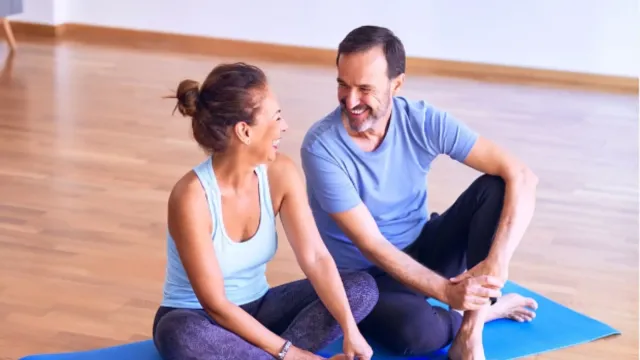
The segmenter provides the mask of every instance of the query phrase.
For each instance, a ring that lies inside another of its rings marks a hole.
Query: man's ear
[[[404,82],[405,78],[405,74],[403,73],[392,79],[392,84],[391,89],[394,96],[398,94]]]

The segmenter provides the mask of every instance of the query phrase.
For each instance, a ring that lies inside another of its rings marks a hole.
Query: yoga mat
[[[539,305],[536,318],[530,323],[519,323],[507,320],[498,320],[485,325],[484,340],[485,352],[488,359],[500,360],[505,359],[513,359],[551,351],[592,341],[609,336],[621,334],[617,330],[603,323],[576,312],[553,301],[520,286],[512,282],[508,282],[503,290],[504,294],[515,292],[525,296],[535,298]],[[162,360],[155,348],[151,340],[147,340],[106,348],[68,353],[29,355],[19,360]],[[375,354],[372,360],[446,360],[446,348],[426,357],[391,356],[383,349],[372,343]],[[342,347],[342,338],[319,352],[319,355],[327,357],[340,352]],[[445,306],[437,302],[431,302],[436,305]]]
[[[91,350],[52,354],[45,354],[31,355],[24,357],[18,360],[163,360],[156,350],[151,339],[142,341],[109,347]]]
[[[613,335],[620,335],[619,331],[599,321],[579,313],[510,281],[502,289],[503,294],[514,293],[533,298],[538,302],[535,320],[526,324],[504,319],[491,322],[485,325],[483,339],[486,356],[488,360],[494,360],[513,359],[530,356],[585,343]],[[446,351],[448,347],[427,356],[394,356],[375,344],[370,344],[374,350],[373,360],[446,360]],[[342,338],[320,351],[319,355],[327,357],[342,352]],[[430,300],[431,304],[448,307],[442,303]]]

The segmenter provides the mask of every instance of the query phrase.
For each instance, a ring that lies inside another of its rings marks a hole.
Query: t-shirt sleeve
[[[304,171],[308,190],[318,202],[321,208],[328,213],[336,213],[349,210],[361,203],[360,197],[354,185],[344,169],[339,166],[335,161],[326,156],[313,153],[304,147],[301,151],[301,159],[303,171]]]
[[[464,161],[470,152],[478,137],[478,134],[461,121],[446,112],[438,110],[425,104],[424,111],[424,126],[427,145],[433,152],[450,156],[451,158],[460,162]]]

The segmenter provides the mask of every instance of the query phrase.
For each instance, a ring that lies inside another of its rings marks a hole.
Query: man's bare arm
[[[315,196],[321,207],[328,212],[344,233],[359,249],[367,259],[404,285],[418,292],[464,310],[472,310],[487,301],[489,297],[497,297],[502,283],[492,276],[480,276],[454,283],[449,279],[444,278],[421,264],[389,242],[380,231],[376,222],[354,187],[352,182],[341,166],[329,157],[313,153],[303,147],[301,151],[302,164],[310,190]]]
[[[504,204],[493,244],[489,253],[488,260],[503,267],[507,267],[526,230],[529,225],[534,213],[538,180],[532,170],[519,160],[487,139],[480,137],[465,160],[465,164],[483,173],[499,176],[504,180],[506,186]]]
[[[404,252],[396,248],[381,234],[375,221],[365,205],[362,203],[349,210],[331,215],[343,231],[361,251],[365,257],[397,280],[416,291],[444,302],[447,302],[447,288],[449,281],[421,264]]]

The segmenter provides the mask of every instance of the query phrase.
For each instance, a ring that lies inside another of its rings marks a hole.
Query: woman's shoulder
[[[181,209],[181,211],[192,212],[198,213],[203,209],[208,207],[205,191],[197,174],[192,170],[190,170],[177,180],[170,192],[168,202],[169,209]]]
[[[276,209],[279,208],[279,205],[286,194],[293,191],[302,184],[301,172],[295,162],[287,155],[282,153],[278,153],[275,159],[267,164],[265,164],[271,195]]]
[[[192,169],[181,177],[174,185],[170,193],[168,201],[168,224],[170,232],[174,235],[174,239],[179,238],[189,238],[191,237],[177,236],[175,235],[189,233],[197,229],[211,229],[213,225],[209,211],[207,199],[204,188],[202,186],[200,180]]]
[[[298,171],[297,166],[293,160],[287,155],[282,153],[278,153],[275,159],[267,164],[265,164],[267,175],[269,179],[270,183],[274,181],[283,186],[289,186],[293,176],[298,176]]]
[[[170,202],[173,201],[187,201],[204,195],[204,190],[201,184],[200,180],[197,175],[192,169],[184,174],[176,182],[171,190],[169,198]]]

